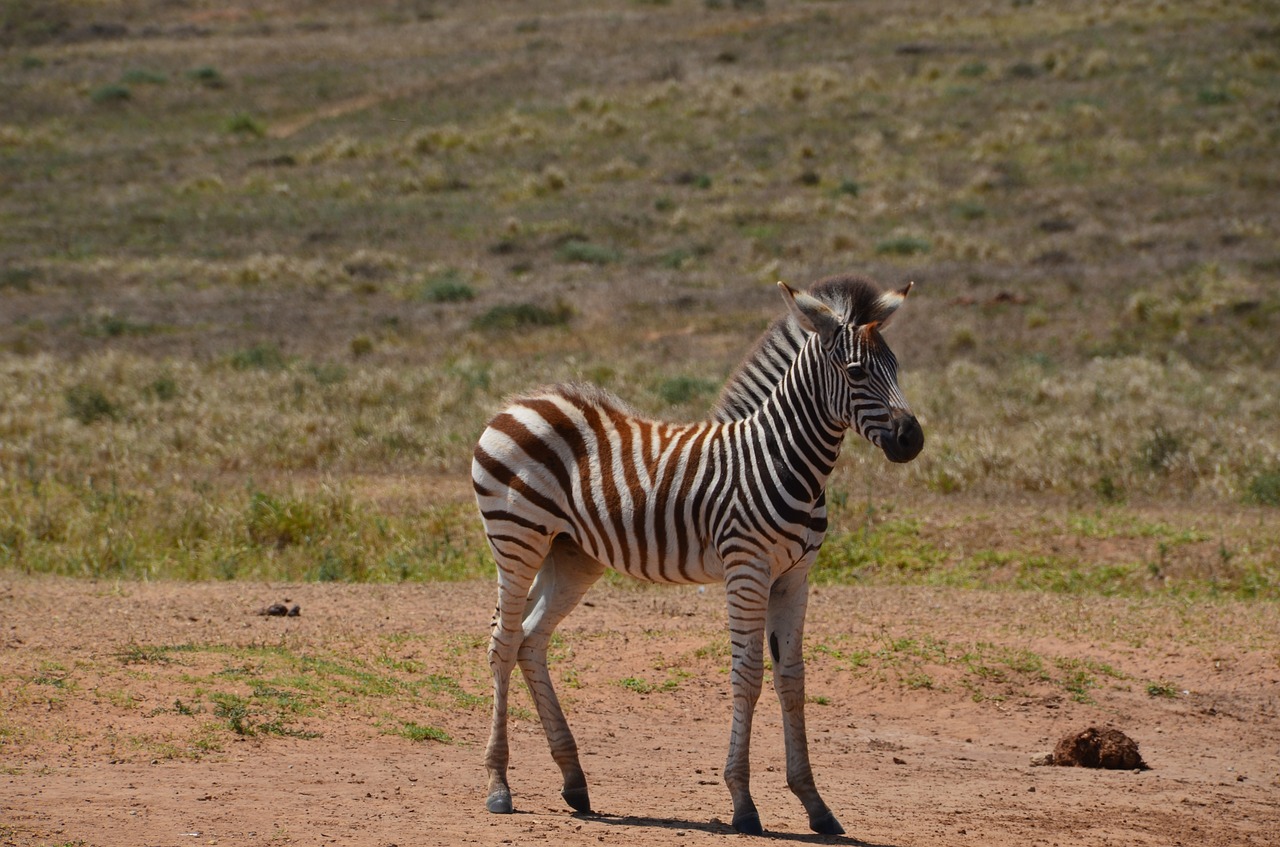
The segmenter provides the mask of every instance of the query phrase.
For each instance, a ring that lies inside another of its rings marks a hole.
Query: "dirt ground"
[[[485,814],[482,752],[488,721],[484,641],[495,592],[487,583],[401,586],[111,583],[0,576],[0,703],[0,845],[477,844],[698,844],[732,840],[728,794],[720,781],[730,709],[722,591],[601,585],[563,626],[553,670],[583,755],[597,814],[572,816],[558,798],[558,777],[522,687],[511,751],[517,815]],[[1280,622],[1273,605],[1089,598],[954,590],[826,587],[814,590],[809,616],[809,735],[818,784],[850,836],[821,838],[808,832],[802,808],[785,788],[778,707],[767,684],[756,719],[752,784],[769,839],[871,845],[1280,845]],[[311,692],[290,733],[236,733],[213,721],[210,690],[305,655],[333,659],[290,683],[280,670],[272,684]],[[1151,770],[1138,772],[1031,766],[1064,735],[1092,725],[1119,728],[1136,740]],[[1094,686],[1065,688],[1058,673],[998,673],[995,662],[974,663],[974,653],[1044,657],[1046,668],[1091,667]],[[380,689],[339,661],[343,658],[408,681],[407,672],[455,680],[454,699],[432,697],[405,682]],[[439,728],[449,740],[412,740],[387,730],[409,720]],[[287,597],[302,608],[298,618],[259,617],[259,608]],[[365,686],[334,687],[339,677]],[[317,668],[347,668],[322,678]]]

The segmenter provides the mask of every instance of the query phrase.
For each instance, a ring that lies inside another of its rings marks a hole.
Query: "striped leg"
[[[774,686],[781,703],[787,764],[787,784],[803,803],[808,814],[811,830],[823,834],[843,834],[844,830],[818,793],[809,761],[804,713],[805,691],[802,641],[808,594],[807,565],[803,563],[778,579],[771,588],[767,620],[768,639],[773,665]]]
[[[507,725],[510,677],[524,636],[523,623],[530,587],[550,550],[551,537],[516,540],[489,536],[490,544],[498,569],[499,596],[488,653],[494,684],[493,721],[485,758],[489,780],[486,807],[492,813],[512,813],[513,805],[507,775],[509,752]]]
[[[554,759],[563,774],[562,798],[579,813],[591,811],[585,775],[579,761],[577,747],[554,690],[547,664],[547,649],[554,629],[578,604],[587,591],[603,573],[605,566],[584,553],[578,544],[560,535],[533,584],[529,599],[530,603],[523,625],[523,640],[518,653],[518,660],[536,707]]]
[[[733,713],[729,747],[724,777],[732,799],[734,811],[732,823],[736,831],[759,836],[763,831],[759,816],[749,790],[749,751],[753,712],[762,688],[763,668],[763,640],[768,592],[768,569],[751,563],[726,568],[726,588],[732,656],[731,678],[733,695]]]

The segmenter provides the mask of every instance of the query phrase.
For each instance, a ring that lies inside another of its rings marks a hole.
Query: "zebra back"
[[[729,378],[711,412],[713,421],[722,422],[744,419],[760,409],[795,361],[807,337],[792,314],[788,313],[773,322],[760,337],[752,350]],[[886,311],[880,288],[869,279],[854,275],[840,275],[821,280],[809,289],[808,293],[823,302],[843,320],[852,318],[860,325],[881,320]]]

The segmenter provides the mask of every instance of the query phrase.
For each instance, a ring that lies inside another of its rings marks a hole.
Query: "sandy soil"
[[[528,710],[514,722],[512,781],[519,813],[501,817],[484,813],[482,752],[487,726],[487,684],[483,650],[494,590],[486,584],[380,586],[92,583],[0,576],[0,845],[460,844],[697,844],[731,840],[729,799],[719,776],[727,740],[729,699],[721,591],[599,586],[563,627],[554,671],[583,755],[597,814],[572,816],[558,799],[558,775]],[[809,622],[809,728],[817,781],[850,836],[830,839],[809,834],[801,807],[785,788],[778,707],[767,686],[756,722],[752,783],[769,839],[874,845],[1280,845],[1280,618],[1269,604],[1202,604],[919,589],[822,588],[813,596]],[[320,735],[238,734],[214,719],[211,691],[241,684],[256,673],[312,694],[290,729]],[[1136,739],[1151,770],[1139,772],[1031,766],[1058,738],[1091,725],[1116,727]],[[357,664],[396,681],[423,674],[458,682],[453,700],[395,684],[381,690],[349,670]],[[996,663],[961,659],[964,650],[1043,657],[1049,673],[1000,673]],[[350,662],[347,670],[288,680],[269,664],[309,656]],[[1075,658],[1096,671],[1081,703],[1061,679]],[[441,729],[450,741],[414,741],[387,731],[410,720]],[[285,596],[302,607],[297,618],[261,617],[256,610]]]

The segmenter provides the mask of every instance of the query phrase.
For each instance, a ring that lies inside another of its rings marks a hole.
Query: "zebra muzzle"
[[[908,414],[897,418],[893,422],[893,429],[881,441],[880,445],[885,455],[891,462],[900,463],[909,462],[918,456],[924,446],[924,435],[916,417]]]

